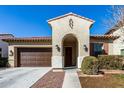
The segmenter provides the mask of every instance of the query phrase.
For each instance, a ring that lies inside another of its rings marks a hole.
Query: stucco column
[[[63,68],[63,64],[62,63],[63,57],[61,56],[52,56],[52,67],[55,68]]]
[[[79,41],[78,44],[79,42],[78,47],[78,54],[77,63],[77,67],[80,68],[81,68],[81,66],[84,56],[82,54],[83,50],[81,46],[81,41],[79,39]]]
[[[52,44],[52,66],[53,68],[63,68],[62,44],[61,44],[61,39],[58,40],[56,40],[56,38],[57,36],[54,36],[53,39],[54,40]],[[57,46],[59,47],[60,50],[57,49]],[[56,45],[58,45],[56,46]]]
[[[14,67],[14,46],[9,46],[8,53],[8,58],[9,56],[8,60],[10,67]],[[13,53],[13,55],[9,52],[12,51]]]
[[[78,68],[81,68],[81,65],[83,61],[84,57],[89,56],[89,33],[88,35],[83,37],[83,39],[80,35],[79,38],[80,36],[79,40],[78,44],[79,42],[78,47],[78,52],[77,65]],[[85,49],[86,47],[87,49],[88,50]]]

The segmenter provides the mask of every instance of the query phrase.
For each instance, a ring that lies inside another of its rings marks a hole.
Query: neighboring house
[[[107,35],[119,36],[119,38],[113,41],[113,55],[124,55],[124,27],[122,27],[114,26],[114,27],[110,29],[107,33],[104,34]]]
[[[52,29],[52,36],[50,37],[36,37],[20,38],[16,38],[16,37],[9,39],[2,39],[5,41],[9,43],[9,52],[8,50],[9,56],[9,64],[13,67],[26,67],[47,66],[53,66],[51,67],[56,68],[75,67],[80,68],[81,66],[82,61],[85,56],[87,56],[91,55],[96,56],[100,54],[112,55],[113,53],[113,41],[120,37],[116,36],[110,35],[102,35],[90,36],[90,29],[92,26],[94,22],[93,20],[89,19],[73,13],[69,13],[49,20],[48,19],[48,23]]]
[[[8,48],[9,44],[6,42],[1,40],[4,39],[15,37],[11,34],[0,34],[0,58],[3,57],[8,57]]]

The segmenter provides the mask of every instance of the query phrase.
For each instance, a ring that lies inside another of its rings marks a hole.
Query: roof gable
[[[63,18],[69,16],[73,16],[86,20],[92,22],[96,22],[94,20],[81,16],[71,12],[69,13],[68,13],[64,15],[53,18],[48,20],[47,22],[55,21],[55,20]]]

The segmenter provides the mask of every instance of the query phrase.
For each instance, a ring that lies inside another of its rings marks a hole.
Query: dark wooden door
[[[43,67],[43,66],[47,67],[51,66],[51,62],[52,50],[51,48],[21,48],[19,49],[18,50],[18,66],[23,67]]]
[[[65,67],[69,67],[72,66],[72,47],[65,47]]]

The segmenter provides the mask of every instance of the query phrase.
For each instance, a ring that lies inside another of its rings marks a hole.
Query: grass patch
[[[122,79],[124,80],[124,74],[114,74],[113,76],[112,74],[113,78]]]

